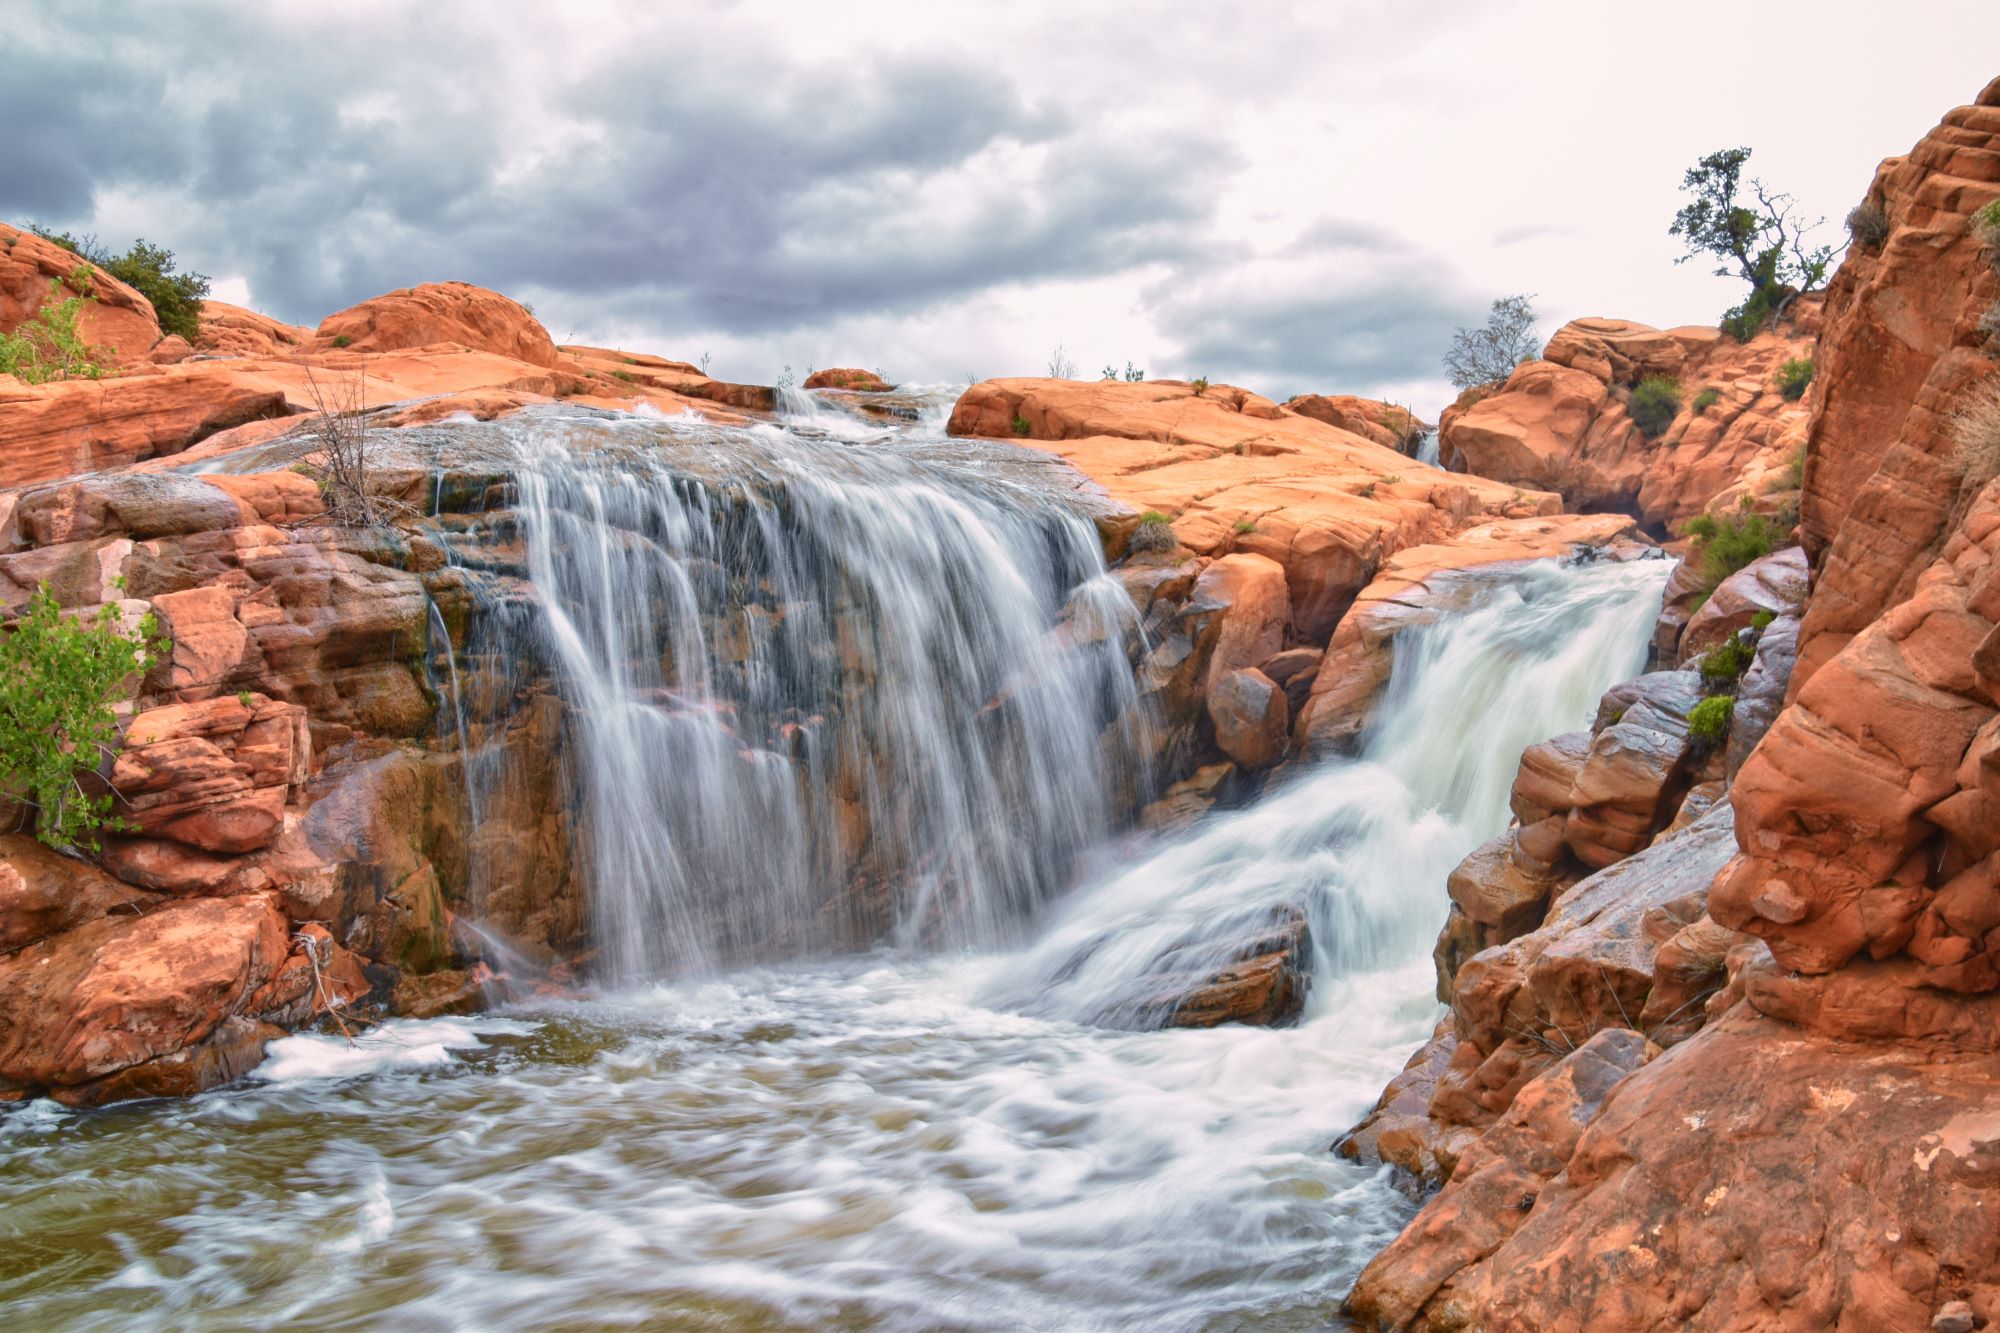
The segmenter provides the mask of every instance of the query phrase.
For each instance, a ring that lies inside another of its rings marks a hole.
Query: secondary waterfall
[[[1397,635],[1391,679],[1356,759],[1332,761],[1258,803],[1106,873],[1098,885],[1066,902],[1042,942],[993,991],[993,1000],[1038,1013],[1118,1022],[1130,1020],[1157,991],[1148,984],[1169,956],[1175,970],[1221,967],[1230,949],[1281,905],[1303,908],[1311,925],[1318,985],[1308,1013],[1327,1012],[1341,978],[1424,956],[1442,923],[1444,878],[1465,854],[1508,825],[1508,794],[1522,748],[1586,720],[1605,687],[1641,671],[1669,562],[1642,561],[1618,566],[1540,564],[1463,580],[1456,591],[1462,607]]]
[[[1066,881],[1075,857],[1109,831],[1115,792],[1136,766],[1143,728],[1125,643],[1136,617],[1120,585],[1107,575],[1093,525],[1003,450],[902,445],[850,417],[880,438],[855,448],[829,432],[708,426],[691,420],[625,424],[592,432],[555,424],[515,440],[518,507],[529,573],[543,611],[530,630],[557,665],[584,816],[600,978],[616,983],[711,970],[720,962],[853,947],[883,936],[959,946],[1004,941]]]

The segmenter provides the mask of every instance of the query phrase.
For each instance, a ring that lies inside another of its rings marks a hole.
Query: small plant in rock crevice
[[[1981,245],[2000,251],[2000,199],[1996,199],[1972,213],[1969,219],[1969,227]],[[1996,254],[1994,261],[1996,268],[2000,268],[2000,254]]]
[[[1866,250],[1879,251],[1885,243],[1891,231],[1890,220],[1882,207],[1871,201],[1864,201],[1849,212],[1845,220],[1845,225],[1854,244]]]
[[[1797,401],[1804,396],[1813,379],[1815,369],[1813,360],[1793,358],[1785,361],[1780,368],[1776,388],[1787,401]]]
[[[97,379],[106,374],[113,357],[111,350],[85,342],[79,325],[88,296],[65,296],[61,280],[51,280],[44,301],[31,318],[21,323],[13,333],[0,332],[0,374],[12,374],[30,384],[78,378]]]
[[[1253,533],[1258,529],[1255,521],[1247,519],[1235,521],[1234,530],[1238,535],[1245,535]]]
[[[1195,397],[1203,397],[1210,386],[1210,381],[1205,375],[1195,378],[1189,382]]]
[[[1701,389],[1690,404],[1690,409],[1694,415],[1701,415],[1720,401],[1721,396],[1720,391],[1712,386]]]
[[[1699,668],[1705,687],[1711,693],[1726,690],[1733,691],[1734,685],[1748,669],[1755,656],[1755,646],[1740,636],[1732,636],[1712,648],[1702,657]]]
[[[1133,554],[1172,551],[1178,547],[1179,542],[1171,527],[1171,521],[1167,515],[1154,511],[1148,511],[1141,515],[1128,543],[1128,552]]]
[[[1688,732],[1691,739],[1704,750],[1711,751],[1725,742],[1731,728],[1735,700],[1732,695],[1720,694],[1704,698],[1690,710],[1688,717]]]
[[[1970,487],[1982,486],[2000,473],[2000,378],[1994,378],[1974,391],[1952,416],[1953,460],[1965,484]]]
[[[1018,437],[1025,437],[1030,435],[1032,431],[1032,424],[1025,416],[1017,414],[1011,424],[1012,433]]]
[[[1710,591],[1731,575],[1777,548],[1783,534],[1769,518],[1748,508],[1748,498],[1739,513],[1722,515],[1702,514],[1687,521],[1683,530],[1695,543],[1692,555],[1703,582]]]
[[[1657,438],[1667,429],[1681,408],[1680,387],[1677,381],[1668,376],[1649,376],[1633,389],[1627,407],[1633,421],[1647,436]]]

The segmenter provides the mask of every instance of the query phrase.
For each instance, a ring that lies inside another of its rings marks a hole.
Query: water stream
[[[1435,1021],[1429,949],[1445,911],[1444,874],[1464,852],[1506,825],[1506,790],[1523,744],[1582,723],[1604,687],[1641,669],[1668,564],[1533,566],[1465,583],[1461,606],[1399,637],[1389,694],[1358,758],[1332,762],[1170,839],[1109,832],[1125,697],[1105,673],[1123,631],[1085,522],[1056,503],[1025,504],[1004,466],[913,431],[870,447],[799,424],[743,437],[702,475],[672,452],[582,454],[553,432],[521,474],[527,546],[567,692],[601,710],[580,742],[600,879],[618,868],[608,930],[651,934],[608,960],[613,983],[591,1000],[529,1004],[479,1018],[390,1023],[360,1040],[294,1035],[244,1084],[191,1100],[73,1114],[41,1102],[0,1115],[0,1324],[10,1328],[785,1329],[1302,1329],[1327,1327],[1352,1276],[1410,1211],[1385,1180],[1327,1152]],[[1307,1020],[1294,1028],[1134,1032],[1084,1022],[1130,996],[1163,944],[1217,938],[1277,900],[1309,911],[1319,956]],[[790,931],[827,881],[813,838],[841,791],[883,803],[898,839],[915,840],[881,947],[744,966],[733,957],[761,930]],[[785,613],[718,654],[718,614],[736,608],[723,569]],[[865,755],[874,790],[821,777],[814,756]],[[865,629],[867,668],[806,650]]]

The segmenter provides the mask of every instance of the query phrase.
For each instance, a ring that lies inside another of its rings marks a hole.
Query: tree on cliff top
[[[1539,344],[1534,331],[1535,318],[1530,294],[1519,294],[1494,300],[1487,324],[1480,329],[1458,328],[1442,362],[1452,385],[1464,389],[1504,381],[1516,366],[1537,356]]]
[[[1806,239],[1825,219],[1807,223],[1797,216],[1795,199],[1753,177],[1747,184],[1755,203],[1740,199],[1743,168],[1753,150],[1740,147],[1709,153],[1685,173],[1682,188],[1694,198],[1677,212],[1668,234],[1681,238],[1689,251],[1675,263],[1710,255],[1723,262],[1714,270],[1717,276],[1742,278],[1752,286],[1748,298],[1723,316],[1722,328],[1745,342],[1777,316],[1795,295],[1822,283],[1836,251],[1830,246],[1809,246]]]
[[[203,302],[210,290],[210,279],[204,274],[176,271],[174,252],[138,239],[126,253],[118,256],[101,247],[94,236],[79,237],[35,227],[36,234],[82,257],[144,295],[152,305],[163,333],[177,334],[193,344],[199,336],[199,315]]]

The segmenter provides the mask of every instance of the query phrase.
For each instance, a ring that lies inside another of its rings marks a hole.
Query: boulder
[[[853,392],[886,392],[895,388],[872,371],[853,368],[833,368],[818,371],[807,377],[802,386],[806,391],[825,388],[845,390]]]
[[[315,349],[343,348],[351,352],[382,352],[450,343],[540,367],[556,367],[558,360],[556,349],[546,330],[524,306],[498,293],[462,282],[427,283],[375,297],[324,318],[318,326],[312,344]]]
[[[1266,767],[1283,756],[1289,735],[1287,703],[1284,692],[1264,673],[1251,667],[1229,671],[1209,687],[1206,699],[1208,712],[1215,729],[1217,748],[1247,770]]]
[[[133,717],[112,772],[112,786],[119,794],[119,811],[137,833],[212,852],[241,853],[261,849],[277,839],[286,807],[301,790],[310,770],[311,748],[304,708],[246,692],[145,710]]]
[[[145,910],[155,899],[117,882],[79,858],[58,853],[29,836],[0,834],[0,954],[8,953],[45,938],[59,934],[115,912],[131,913]]]
[[[77,295],[88,297],[81,311],[77,329],[86,343],[107,349],[116,365],[142,364],[162,336],[152,303],[135,289],[103,272],[75,253],[29,232],[0,222],[0,332],[12,333],[37,313],[49,298],[50,282],[60,281],[59,301]],[[77,277],[78,268],[88,268],[87,276]]]
[[[208,354],[239,357],[265,357],[290,355],[309,342],[314,330],[289,324],[240,306],[209,299],[202,302],[196,350]]]
[[[1802,611],[1808,590],[1808,574],[1803,547],[1791,546],[1756,560],[1723,581],[1689,620],[1679,642],[1680,661],[1686,662],[1752,625],[1753,619],[1761,613],[1775,619],[1782,616],[1796,617]]]
[[[1235,940],[1169,951],[1149,968],[1153,994],[1135,1007],[1134,1026],[1206,1028],[1228,1023],[1275,1027],[1297,1020],[1311,983],[1311,933],[1303,910],[1286,905],[1275,908],[1261,925]]]

